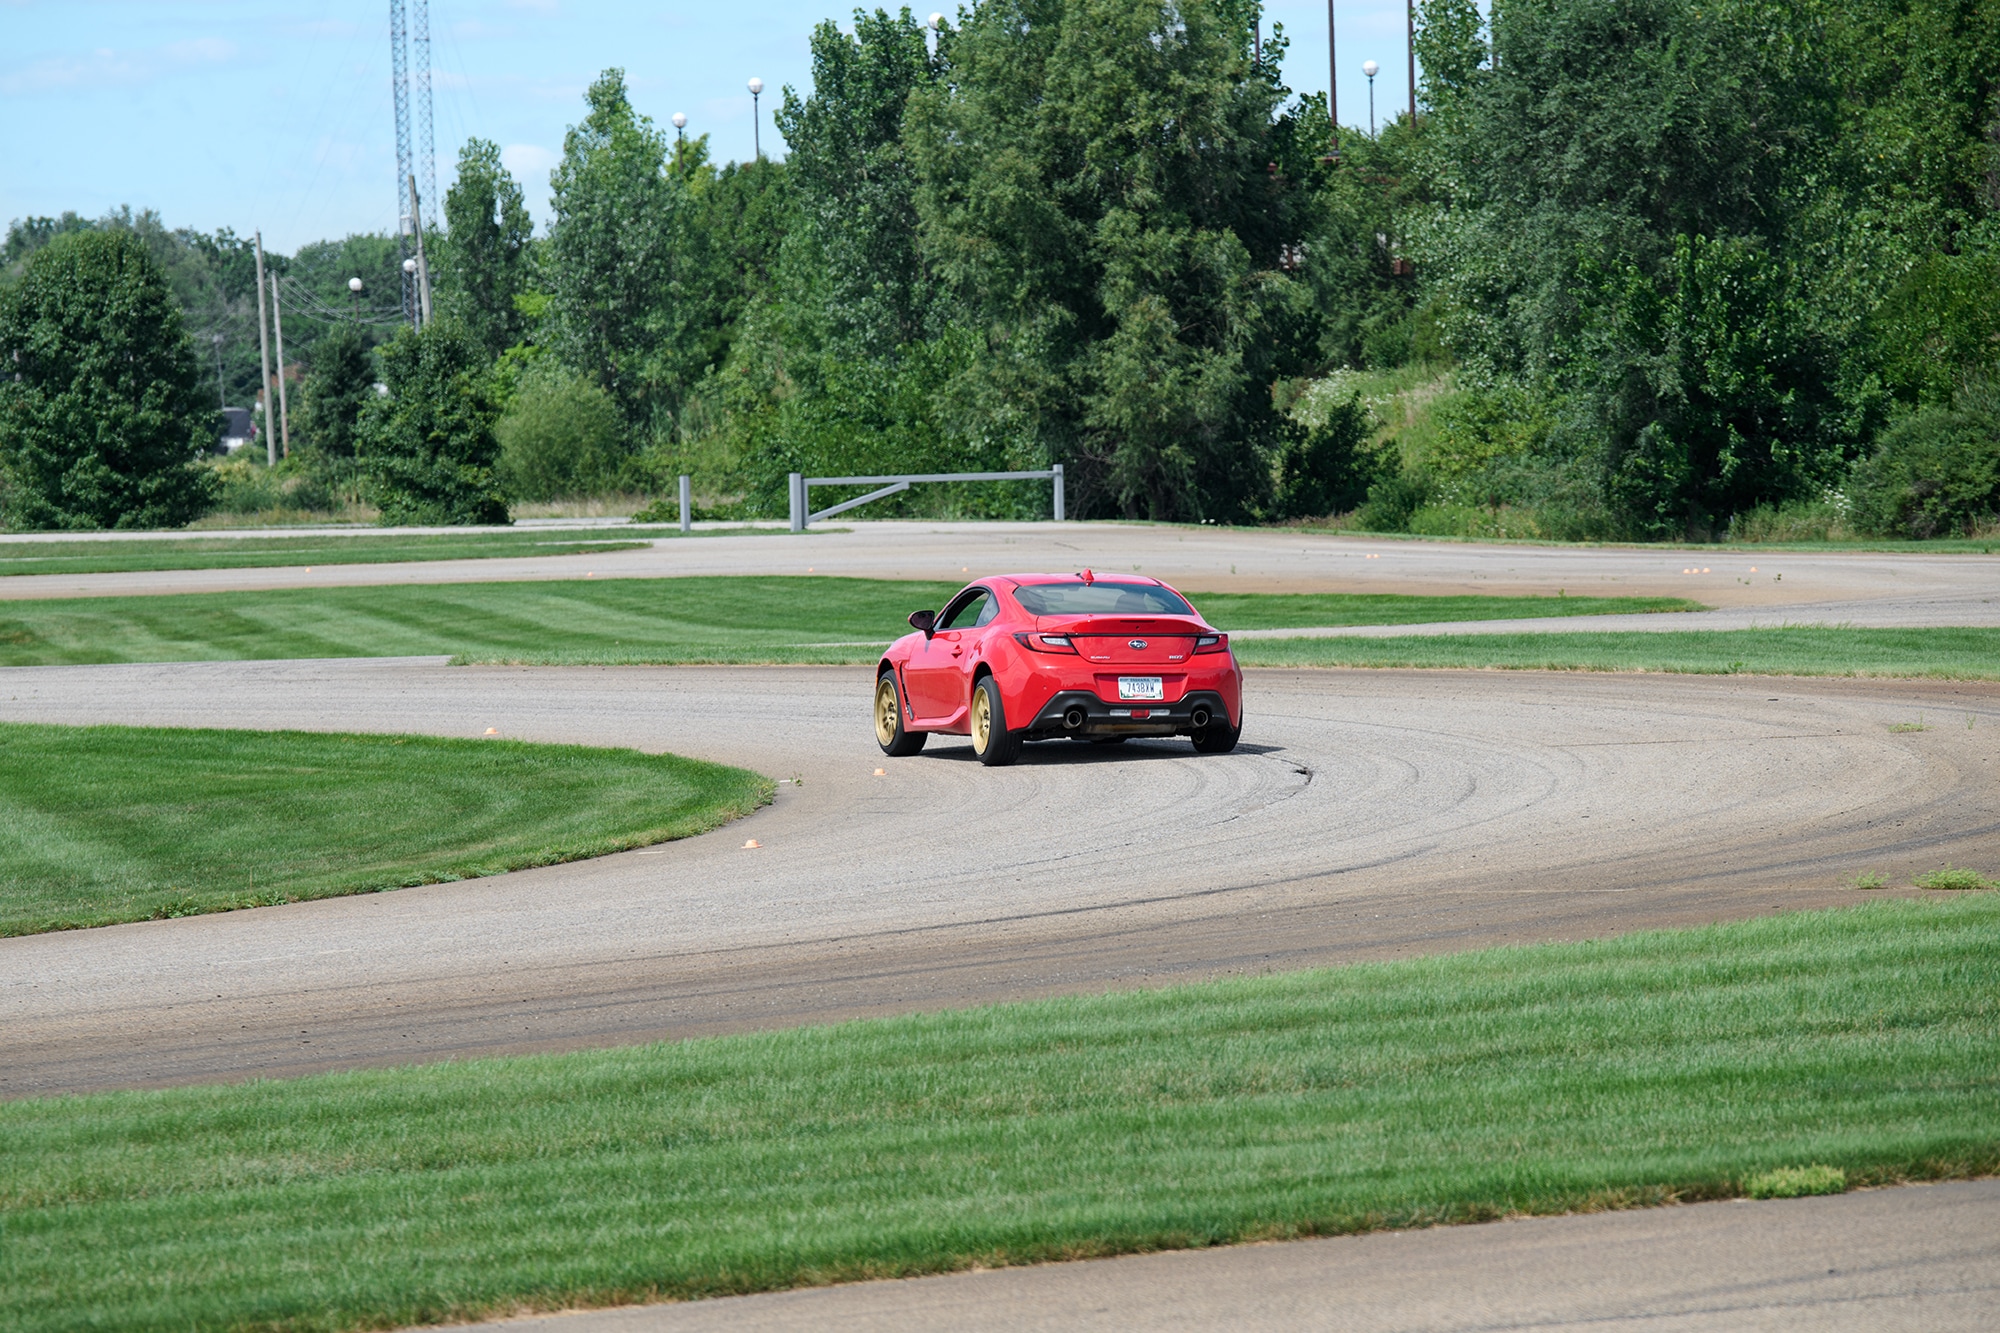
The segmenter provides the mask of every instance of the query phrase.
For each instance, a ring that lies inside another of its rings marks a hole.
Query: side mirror
[[[910,614],[907,621],[912,627],[921,631],[926,635],[927,639],[933,635],[936,618],[936,613],[931,610],[919,610]]]

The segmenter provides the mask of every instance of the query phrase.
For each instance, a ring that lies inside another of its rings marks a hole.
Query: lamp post
[[[760,77],[751,77],[747,86],[753,97],[753,145],[755,159],[761,163],[760,120],[759,99],[764,86]]]
[[[350,295],[350,308],[352,316],[358,324],[359,320],[358,307],[358,302],[364,287],[361,277],[356,276],[349,279],[347,285]]]
[[[676,112],[671,118],[671,122],[676,130],[676,174],[684,174],[684,130],[687,123],[687,117],[684,113]]]
[[[414,280],[418,267],[416,259],[412,257],[403,259],[401,267],[407,282]],[[421,329],[421,307],[419,306],[412,314],[413,327]]]
[[[223,334],[215,333],[211,337],[215,355],[217,372],[219,407],[226,407],[226,391],[224,387],[223,370],[221,355],[221,348],[223,341]]]
[[[1379,71],[1379,65],[1373,59],[1363,63],[1362,70],[1368,81],[1370,118],[1370,130],[1371,138],[1376,137],[1376,118],[1373,88],[1375,78]]]

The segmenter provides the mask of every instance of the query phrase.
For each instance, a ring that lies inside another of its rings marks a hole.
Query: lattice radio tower
[[[415,24],[406,23],[405,0],[390,0],[392,71],[397,152],[397,203],[399,262],[411,259],[415,247],[414,236],[417,220],[411,213],[410,184],[413,172],[418,172],[424,209],[436,210],[435,171],[428,0],[410,0]],[[418,309],[417,278],[405,268],[402,274],[402,298],[405,317],[416,324]],[[417,129],[414,154],[411,127],[411,99],[415,90]]]

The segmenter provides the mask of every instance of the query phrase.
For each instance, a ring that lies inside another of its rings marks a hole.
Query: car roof
[[[989,577],[1006,580],[1017,586],[1030,586],[1063,583],[1075,583],[1081,581],[1081,571],[1068,573],[1026,573],[995,575]],[[1154,586],[1165,586],[1160,580],[1137,574],[1118,574],[1099,577],[1093,572],[1091,582],[1118,584],[1134,584]]]

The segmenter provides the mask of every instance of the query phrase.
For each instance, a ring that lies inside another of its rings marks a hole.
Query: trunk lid
[[[1199,621],[1184,617],[1152,616],[1050,616],[1037,618],[1037,631],[1043,634],[1068,634],[1082,657],[1093,664],[1138,668],[1160,668],[1183,665],[1192,657],[1197,636],[1216,632]]]

